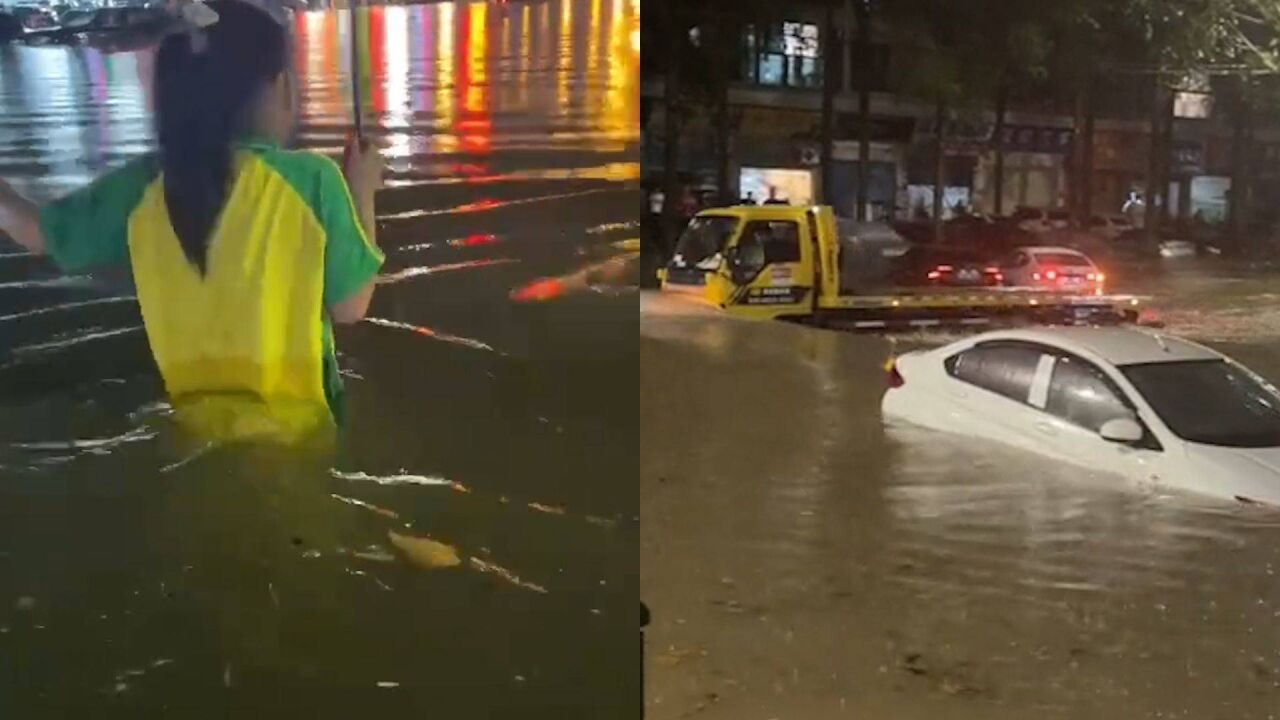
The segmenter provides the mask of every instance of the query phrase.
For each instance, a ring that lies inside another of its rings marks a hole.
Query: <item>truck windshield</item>
[[[1168,362],[1122,366],[1121,370],[1174,434],[1187,441],[1227,447],[1255,448],[1280,446],[1280,397],[1263,381],[1244,369],[1220,360]]]
[[[737,217],[708,215],[694,218],[686,228],[678,241],[672,261],[673,266],[682,268],[695,267],[724,250],[727,243],[737,229],[739,221]]]

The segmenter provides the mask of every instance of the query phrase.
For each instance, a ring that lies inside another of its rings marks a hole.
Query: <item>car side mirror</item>
[[[1135,443],[1143,440],[1144,434],[1142,426],[1132,418],[1123,417],[1113,419],[1104,423],[1100,429],[1100,436],[1107,441],[1118,443]]]

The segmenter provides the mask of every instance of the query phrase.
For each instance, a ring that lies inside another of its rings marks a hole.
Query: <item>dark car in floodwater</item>
[[[913,245],[897,262],[894,277],[895,285],[905,287],[989,287],[1002,285],[1003,277],[997,265],[978,252],[964,248],[933,245]]]

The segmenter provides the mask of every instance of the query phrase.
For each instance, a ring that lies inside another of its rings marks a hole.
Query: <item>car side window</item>
[[[945,362],[946,371],[957,379],[1022,403],[1027,402],[1042,351],[1032,346],[1016,345],[980,345],[950,357]]]
[[[744,236],[755,236],[762,241],[766,264],[800,262],[800,236],[797,224],[791,221],[753,221],[744,228]]]
[[[1055,363],[1048,391],[1046,411],[1069,422],[1094,432],[1099,432],[1103,424],[1117,418],[1134,418],[1134,412],[1121,398],[1099,369],[1086,361],[1074,357],[1062,356]]]

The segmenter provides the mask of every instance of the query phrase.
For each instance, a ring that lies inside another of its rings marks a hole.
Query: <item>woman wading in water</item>
[[[336,363],[331,323],[355,323],[365,315],[383,257],[374,241],[374,193],[381,186],[382,164],[376,151],[360,144],[348,148],[344,169],[321,155],[282,149],[294,133],[296,110],[288,32],[268,12],[237,0],[216,0],[183,8],[184,27],[163,39],[155,57],[154,105],[159,151],[140,158],[60,200],[38,208],[0,180],[0,229],[35,254],[47,254],[66,273],[126,262],[132,269],[148,340],[179,423],[201,440],[274,439],[290,442],[331,432],[342,419],[342,384]]]

